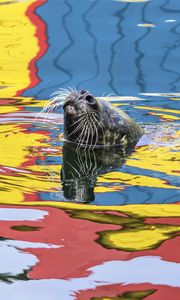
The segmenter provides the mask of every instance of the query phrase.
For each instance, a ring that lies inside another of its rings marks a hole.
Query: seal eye
[[[96,102],[94,97],[90,95],[88,95],[85,97],[86,101],[87,101],[91,104],[95,104]]]

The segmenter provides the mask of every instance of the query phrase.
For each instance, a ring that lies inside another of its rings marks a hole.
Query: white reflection
[[[173,19],[167,19],[169,20],[165,20],[164,22],[168,23],[172,23],[177,21]]]
[[[13,300],[24,300],[24,296],[28,300],[36,299],[38,294],[38,299],[49,300],[49,299],[58,300],[71,300],[76,299],[75,293],[89,289],[95,289],[96,287],[114,284],[121,284],[125,285],[130,284],[134,284],[149,283],[157,285],[165,285],[175,287],[180,287],[180,263],[170,262],[161,260],[159,257],[144,256],[127,261],[112,261],[90,268],[91,273],[88,277],[76,278],[69,280],[57,280],[59,279],[28,281],[17,281],[10,285],[4,283],[0,283],[1,297],[4,299],[12,299],[10,295],[13,295]]]
[[[8,240],[0,241],[0,274],[5,274],[9,273],[12,277],[12,275],[17,275],[22,273],[33,266],[38,262],[37,258],[33,255],[31,254],[22,252],[20,249],[24,249],[28,248],[29,249],[36,248],[38,249],[43,248],[47,249],[54,248],[59,248],[64,246],[62,246],[49,244],[34,242],[20,241],[14,240],[10,240],[6,239]]]
[[[31,221],[40,220],[44,218],[49,213],[46,211],[33,209],[11,208],[0,208],[0,221]]]
[[[33,255],[25,253],[23,253],[19,250],[13,247],[11,247],[8,245],[3,241],[4,242],[0,242],[0,274],[5,274],[9,273],[12,277],[12,275],[17,275],[22,273],[29,268],[34,265],[38,262],[37,258]]]

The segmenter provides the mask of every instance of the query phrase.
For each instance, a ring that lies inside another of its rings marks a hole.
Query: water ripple
[[[111,45],[111,52],[110,63],[108,69],[108,71],[110,75],[109,85],[114,92],[115,94],[119,95],[119,93],[117,89],[115,88],[114,83],[114,75],[113,68],[115,61],[116,51],[116,47],[119,43],[121,41],[125,38],[125,34],[123,32],[122,27],[121,25],[124,20],[125,19],[124,14],[128,8],[129,6],[129,4],[126,4],[123,9],[119,10],[116,14],[116,15],[119,19],[118,23],[117,24],[118,34],[119,32],[120,37],[114,41]]]
[[[98,76],[100,72],[100,68],[98,56],[97,51],[97,44],[98,40],[95,35],[91,29],[91,23],[87,17],[88,15],[93,9],[97,4],[99,1],[100,0],[93,2],[90,6],[88,10],[83,14],[82,19],[83,19],[85,24],[86,24],[86,31],[89,35],[91,38],[93,42],[92,50],[93,52],[94,60],[96,65],[96,69],[95,74],[94,76],[86,80],[79,82],[78,86],[77,84],[77,89],[85,83],[96,79]]]

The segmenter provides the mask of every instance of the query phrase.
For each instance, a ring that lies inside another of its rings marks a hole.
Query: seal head
[[[82,90],[78,91],[73,91],[68,94],[66,98],[63,106],[64,112],[64,138],[65,140],[86,148],[94,148],[99,146],[116,145],[121,145],[129,143],[136,143],[142,135],[143,131],[126,113],[119,109],[113,107],[108,101],[96,98],[91,94],[88,91]]]

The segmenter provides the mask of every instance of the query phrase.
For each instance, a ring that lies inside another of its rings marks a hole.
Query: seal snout
[[[74,106],[69,105],[67,106],[66,107],[66,114],[70,115],[68,116],[71,117],[75,117],[76,115],[76,111]]]
[[[76,109],[73,102],[69,101],[68,101],[64,104],[63,108],[66,114],[70,116],[68,117],[75,117],[77,113],[76,110]]]

